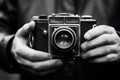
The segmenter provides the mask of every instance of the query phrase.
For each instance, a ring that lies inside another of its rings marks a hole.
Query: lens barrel
[[[68,50],[72,48],[73,48],[76,43],[76,35],[74,31],[70,28],[66,27],[61,27],[59,28],[53,32],[52,36],[53,40],[53,44],[55,47],[56,48],[59,50],[64,51]]]

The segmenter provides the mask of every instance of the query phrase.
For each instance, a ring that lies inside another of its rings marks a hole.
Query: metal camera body
[[[31,41],[34,49],[46,52],[50,52],[48,53],[52,54],[53,58],[70,59],[70,60],[73,59],[79,58],[80,56],[81,51],[80,46],[81,43],[84,42],[84,38],[83,37],[85,32],[92,28],[96,25],[96,20],[94,19],[90,16],[85,16],[85,15],[81,17],[78,15],[71,14],[67,13],[60,13],[58,14],[54,14],[47,16],[42,16],[44,15],[38,16],[34,16],[32,19],[36,24],[35,28],[33,32],[33,36],[32,41]]]

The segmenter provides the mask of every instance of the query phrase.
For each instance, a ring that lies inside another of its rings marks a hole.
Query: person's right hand
[[[62,61],[58,59],[52,59],[52,57],[49,53],[45,53],[45,52],[35,50],[29,47],[28,44],[29,33],[33,31],[35,26],[35,22],[34,21],[30,21],[32,22],[26,24],[16,32],[15,37],[13,41],[11,50],[12,54],[16,60],[21,66],[24,70],[26,70],[35,74],[42,75],[44,75],[55,71],[62,65]],[[45,44],[40,44],[43,45]]]

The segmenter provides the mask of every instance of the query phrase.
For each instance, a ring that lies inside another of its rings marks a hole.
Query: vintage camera
[[[36,24],[35,28],[33,32],[33,38],[31,39],[32,45],[32,46],[34,49],[46,52],[50,52],[48,53],[52,54],[53,58],[70,59],[75,59],[80,57],[81,49],[80,50],[80,45],[84,40],[83,36],[85,32],[92,28],[96,26],[96,20],[91,17],[92,16],[85,15],[81,17],[78,15],[71,14],[67,13],[57,13],[59,14],[54,14],[47,16],[42,15],[38,16],[34,16],[32,19]]]

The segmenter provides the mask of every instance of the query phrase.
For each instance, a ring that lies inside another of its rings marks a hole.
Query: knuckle
[[[113,36],[113,41],[116,42],[120,42],[120,38],[117,36],[113,34],[112,38]]]
[[[113,43],[114,41],[114,37],[112,36],[108,36],[110,35],[106,36],[106,38],[105,38],[107,43]]]
[[[107,29],[103,29],[104,34],[105,33],[108,33],[110,31]]]
[[[119,52],[120,50],[120,46],[118,45],[117,45],[113,46],[114,53],[115,52]]]
[[[111,47],[107,46],[108,47],[104,47],[105,54],[106,52],[108,55],[111,51]]]
[[[114,32],[115,30],[113,27],[105,25],[102,25],[102,28],[105,34],[106,33]]]
[[[111,34],[105,34],[103,35],[102,36],[102,37],[106,43],[113,43],[117,40],[118,40],[116,36]]]
[[[109,27],[109,31],[110,30],[114,32],[115,30],[115,28],[111,27]]]
[[[103,34],[101,37],[103,38],[105,42],[110,42],[111,38],[110,40],[108,34]]]
[[[111,54],[107,55],[107,61],[109,61],[109,62],[118,60],[118,55],[116,54]]]
[[[104,24],[102,28],[104,33],[108,33],[109,31],[109,29],[108,31],[109,27],[105,25]]]
[[[118,52],[120,48],[116,45],[112,45],[114,46],[108,46],[104,48],[106,53],[108,54],[113,53],[114,53]]]

